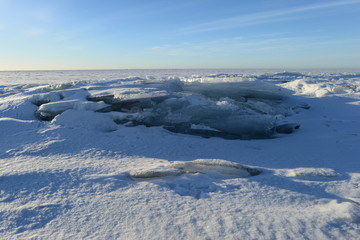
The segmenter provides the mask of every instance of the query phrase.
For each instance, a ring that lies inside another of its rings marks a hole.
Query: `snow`
[[[334,170],[335,169],[327,168],[297,168],[289,170],[288,176],[301,177],[337,177],[341,175]]]
[[[259,170],[243,166],[237,163],[224,160],[220,159],[197,159],[192,161],[176,161],[170,164],[157,166],[142,170],[133,171],[128,174],[134,178],[152,178],[170,176],[178,176],[184,174],[199,174],[207,174],[211,176],[215,174],[218,178],[221,175],[229,175],[233,177],[248,177],[260,174]]]
[[[359,160],[360,132],[360,72],[318,71],[259,71],[261,70],[152,70],[0,72],[0,233],[2,239],[357,239],[360,234],[360,164]]]
[[[84,128],[90,131],[98,130],[99,131],[113,131],[117,130],[117,126],[113,120],[108,116],[98,113],[92,111],[80,110],[77,111],[72,109],[70,109],[55,117],[51,122],[52,124],[59,125],[69,128]]]

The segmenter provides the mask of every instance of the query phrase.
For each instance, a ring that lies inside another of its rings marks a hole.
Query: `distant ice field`
[[[284,73],[284,70],[278,69],[152,69],[130,69],[128,70],[75,70],[33,71],[0,71],[0,84],[20,84],[51,83],[96,80],[111,80],[125,78],[131,76],[144,77],[148,76],[163,77],[169,76],[188,77],[195,75],[203,76],[221,74],[225,73],[225,74],[254,75],[256,76],[266,74]],[[360,74],[360,69],[301,69],[287,70],[286,72],[301,73],[307,75],[324,75],[322,74],[335,75]]]

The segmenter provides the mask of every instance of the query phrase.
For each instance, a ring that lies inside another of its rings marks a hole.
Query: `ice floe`
[[[295,113],[303,104],[290,99],[291,91],[259,80],[223,81],[218,78],[211,78],[205,77],[200,80],[172,78],[158,80],[137,78],[124,80],[114,81],[106,88],[103,83],[99,84],[93,83],[91,87],[65,86],[55,87],[51,92],[34,95],[31,100],[34,104],[39,106],[36,115],[39,119],[49,121],[69,109],[93,111],[110,115],[116,123],[131,126],[145,125],[149,127],[154,126],[162,126],[171,132],[194,135],[205,137],[218,137],[226,139],[252,139],[271,138],[277,133],[291,133],[295,129],[299,128],[299,124],[286,124],[285,118]],[[199,125],[204,126],[203,130],[194,127]]]

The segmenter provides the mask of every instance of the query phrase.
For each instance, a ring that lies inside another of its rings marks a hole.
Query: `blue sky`
[[[0,0],[0,70],[94,69],[155,68],[332,68],[360,68],[360,0],[311,0],[259,0],[255,1],[215,0],[122,0],[58,0],[54,1],[44,0]]]

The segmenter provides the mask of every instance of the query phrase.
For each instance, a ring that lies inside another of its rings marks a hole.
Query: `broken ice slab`
[[[78,100],[74,100],[51,102],[44,104],[43,103],[35,113],[36,116],[40,119],[45,121],[49,121],[51,120],[56,116],[67,110],[71,109],[86,110],[95,111],[99,109],[101,109],[107,106],[108,105],[103,102],[91,102]]]
[[[88,101],[99,102],[97,101],[102,101],[108,104],[110,104],[110,106],[97,110],[99,112],[123,111],[128,112],[138,112],[145,108],[151,108],[155,107],[155,105],[171,97],[169,96],[171,95],[152,96],[148,97],[144,96],[141,96],[137,98],[118,98],[113,95],[105,95],[103,96],[92,96],[87,98]]]
[[[97,110],[97,112],[102,112],[102,113],[115,111],[116,112],[128,112],[132,113],[139,112],[146,106],[140,104],[142,102],[134,100],[136,101],[128,100],[130,101],[124,101],[112,104],[109,106]]]
[[[264,139],[271,138],[276,133],[289,133],[295,130],[299,126],[288,125],[276,126],[277,120],[293,114],[292,103],[289,98],[283,99],[288,94],[287,90],[277,86],[257,81],[223,82],[182,82],[178,80],[170,82],[180,87],[173,91],[164,86],[167,82],[161,82],[149,84],[117,85],[94,87],[85,89],[71,89],[54,92],[52,94],[58,93],[57,98],[61,92],[64,99],[49,102],[41,105],[36,113],[41,120],[51,120],[57,115],[69,109],[89,110],[101,113],[127,113],[123,116],[111,117],[116,123],[131,126],[143,125],[148,127],[155,126],[162,126],[172,132],[200,136],[205,138],[218,137],[225,139]],[[203,125],[209,127],[206,129],[192,128],[193,125]],[[40,97],[36,100],[48,100],[48,97]]]
[[[231,116],[227,118],[223,119],[217,119],[213,121],[210,121],[208,125],[212,128],[225,133],[241,136],[241,139],[264,139],[271,138],[274,132],[273,128],[275,125],[275,118],[265,115],[237,115],[235,116]]]
[[[222,138],[228,140],[229,140],[243,139],[243,137],[239,135],[223,132],[215,130],[205,129],[195,129],[190,127],[186,127],[179,125],[173,125],[171,126],[164,126],[164,129],[174,133],[178,133],[196,136],[199,136],[205,138],[210,138],[215,137]]]
[[[279,87],[275,85],[270,84],[259,81],[242,81],[240,82],[218,82],[202,83],[194,82],[185,84],[183,88],[187,91],[201,94],[205,96],[213,98],[217,98],[228,97],[236,100],[237,99],[245,97],[246,98],[252,98],[275,99],[282,99],[292,93],[290,90]]]
[[[120,102],[122,100],[115,98],[116,97],[112,94],[110,94],[108,95],[91,96],[90,96],[87,97],[88,102],[89,101],[99,102],[97,101],[102,101],[108,104],[115,104]]]
[[[42,104],[36,112],[37,113],[35,113],[38,118],[42,120],[48,121],[52,120],[55,116],[69,109],[71,109],[75,107],[75,104],[79,102],[79,100],[68,100],[70,101],[65,101],[51,102],[43,104]]]
[[[273,138],[274,133],[290,134],[300,128],[300,124],[295,123],[291,123],[283,124],[276,126],[272,124],[268,123],[266,125],[263,121],[257,120],[253,120],[247,119],[248,122],[241,122],[240,119],[236,119],[239,121],[231,122],[231,120],[226,120],[222,122],[213,123],[213,124],[210,123],[208,128],[195,128],[190,123],[169,124],[163,128],[171,132],[203,137],[204,138],[209,138],[216,137],[228,140],[234,140],[238,139],[242,140],[257,139],[268,139]]]
[[[125,100],[138,100],[140,101],[146,99],[151,99],[156,102],[158,97],[161,101],[161,98],[169,96],[169,92],[158,88],[154,88],[144,85],[140,84],[126,85],[121,85],[116,86],[110,86],[107,88],[102,87],[98,88],[95,87],[89,90],[90,96],[88,96],[88,101],[103,101],[109,104],[119,103]]]
[[[40,105],[45,104],[47,103],[61,100],[61,96],[59,92],[52,92],[48,93],[44,93],[36,94],[30,97],[29,99],[33,104],[37,106],[42,106]]]

